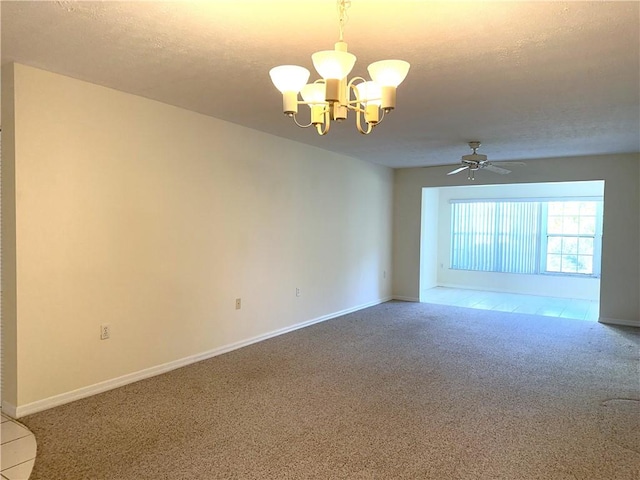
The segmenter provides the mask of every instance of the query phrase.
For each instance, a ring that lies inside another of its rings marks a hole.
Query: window
[[[543,204],[546,220],[544,227],[545,240],[543,247],[544,272],[578,274],[594,275],[598,274],[601,231],[601,202],[593,201],[556,201]]]
[[[452,208],[452,247],[451,268],[458,269],[518,273],[535,273],[538,267],[535,253],[539,235],[539,202],[515,202],[479,201],[475,202],[453,203]]]
[[[602,197],[594,198],[577,198],[557,200],[540,200],[536,199],[452,201],[451,260],[450,265],[452,269],[534,274],[543,273],[599,276],[602,218]]]

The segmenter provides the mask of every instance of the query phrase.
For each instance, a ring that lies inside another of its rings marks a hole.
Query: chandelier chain
[[[349,19],[348,15],[347,10],[351,5],[351,0],[337,0],[337,7],[339,19],[339,41],[344,41],[344,27]]]

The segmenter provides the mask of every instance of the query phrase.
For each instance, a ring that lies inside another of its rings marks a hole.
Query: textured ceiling
[[[337,38],[337,16],[334,0],[262,1],[235,1],[129,2],[1,2],[2,62],[19,62],[189,109],[262,131],[392,167],[452,164],[468,153],[467,140],[482,140],[482,151],[492,160],[503,160],[640,151],[640,2],[453,2],[353,0],[344,34],[350,51],[359,57],[352,75],[366,76],[366,66],[377,59],[400,58],[412,63],[409,75],[398,91],[398,106],[369,137],[356,133],[354,118],[333,126],[328,136],[320,137],[311,129],[299,129],[281,113],[281,95],[271,84],[267,71],[278,64],[300,64],[313,71],[310,55],[317,50],[331,49]]]

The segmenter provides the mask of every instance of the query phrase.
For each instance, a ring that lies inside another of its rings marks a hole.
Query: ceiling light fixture
[[[355,63],[357,57],[347,51],[347,44],[343,40],[344,25],[347,19],[347,10],[351,5],[351,0],[337,0],[339,23],[339,38],[334,50],[320,51],[312,55],[313,65],[322,78],[307,85],[310,73],[306,68],[294,65],[284,65],[272,68],[269,73],[274,84],[283,96],[283,113],[294,120],[295,124],[303,128],[315,126],[319,135],[324,135],[329,132],[331,120],[340,121],[346,119],[349,110],[356,112],[356,127],[361,134],[369,134],[375,126],[379,124],[386,114],[396,107],[396,88],[405,78],[410,67],[408,62],[401,60],[381,60],[373,63],[367,68],[372,80],[368,81],[361,77],[347,78]],[[298,105],[309,105],[311,112],[310,124],[300,124],[297,119]],[[298,99],[299,92],[303,100]]]

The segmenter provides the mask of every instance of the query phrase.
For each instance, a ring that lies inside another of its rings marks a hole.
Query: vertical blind
[[[499,201],[481,202],[452,202],[451,261],[451,268],[458,269],[515,273],[536,273],[538,269],[541,203],[532,201]]]

